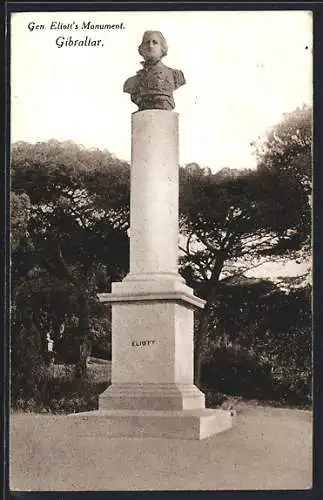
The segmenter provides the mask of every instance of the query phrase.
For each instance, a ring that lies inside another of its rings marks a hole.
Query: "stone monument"
[[[160,60],[167,54],[168,48],[166,40],[160,32],[156,31],[145,31],[141,45],[138,48],[139,54],[143,56],[144,60],[142,63],[143,69],[139,70],[136,75],[127,79],[124,85],[124,92],[130,93],[131,99],[138,107],[139,111],[150,109],[173,110],[175,106],[173,95],[173,91],[185,84],[185,79],[182,71],[170,68],[164,65]]]
[[[112,304],[112,385],[100,396],[98,415],[105,418],[107,435],[112,436],[181,438],[188,439],[201,439],[232,427],[232,417],[230,411],[205,409],[205,395],[193,384],[193,309],[204,307],[204,301],[195,296],[178,273],[178,185],[179,181],[178,136],[178,114],[174,112],[173,91],[185,83],[182,71],[167,67],[160,61],[167,53],[167,42],[159,31],[146,31],[138,51],[144,58],[143,69],[124,83],[124,92],[130,93],[131,99],[140,109],[132,114],[131,200],[130,217],[130,271],[123,281],[112,284],[112,292],[99,294],[99,298],[102,303]]]

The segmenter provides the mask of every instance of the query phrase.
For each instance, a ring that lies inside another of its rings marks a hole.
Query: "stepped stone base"
[[[169,411],[139,410],[104,410],[85,412],[69,415],[70,418],[79,418],[86,422],[86,427],[85,436],[95,435],[96,437],[109,438],[113,437],[146,438],[187,439],[196,440],[200,440],[224,431],[230,429],[234,422],[234,417],[230,411],[213,409],[197,409],[195,410]]]
[[[119,409],[132,410],[183,410],[205,408],[205,396],[197,387],[192,384],[158,383],[151,384],[147,383],[140,384],[122,383],[123,384],[114,383],[99,396],[99,410]]]

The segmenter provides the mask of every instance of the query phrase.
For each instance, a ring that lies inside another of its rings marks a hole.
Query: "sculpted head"
[[[157,31],[146,31],[143,36],[141,44],[138,48],[139,54],[143,57],[145,61],[156,61],[167,55],[168,47],[167,43],[164,37],[161,32]]]
[[[141,63],[143,67],[137,74],[127,79],[124,84],[123,91],[130,94],[132,102],[138,106],[138,111],[142,111],[150,109],[167,110],[172,111],[175,107],[173,92],[181,86],[185,84],[185,79],[181,70],[170,68],[158,62],[168,53],[168,45],[161,31],[151,30],[144,32],[141,44],[138,48],[139,53],[144,59]]]

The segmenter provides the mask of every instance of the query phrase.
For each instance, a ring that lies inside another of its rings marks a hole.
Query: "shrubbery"
[[[221,405],[221,398],[225,395],[237,396],[248,399],[257,399],[264,402],[275,402],[284,405],[306,407],[310,406],[312,401],[311,394],[311,384],[309,380],[306,380],[295,372],[293,377],[289,377],[277,378],[272,372],[270,364],[261,362],[258,357],[243,349],[223,348],[214,350],[208,361],[202,364],[202,389],[208,396],[209,402],[214,402],[218,401]]]
[[[269,365],[261,363],[257,357],[244,350],[222,348],[214,351],[211,359],[202,365],[202,383],[201,388],[206,397],[206,406],[215,408],[225,404],[230,397],[248,400],[256,400],[263,403],[268,403],[281,406],[290,406],[306,408],[311,406],[311,384],[301,377],[295,378],[282,377],[278,378],[273,375]],[[32,411],[36,412],[45,411],[55,414],[67,414],[98,409],[98,402],[99,396],[109,385],[109,380],[97,381],[92,375],[83,380],[75,377],[73,366],[53,365],[60,371],[44,368],[39,374],[39,378],[32,391],[30,384],[23,384],[20,378],[18,382],[24,390],[14,392],[12,399],[12,410],[17,411]],[[17,388],[17,381],[13,386]]]
[[[13,321],[11,333],[11,400],[13,405],[18,401],[33,401],[32,405],[36,408],[40,406],[44,389],[47,372],[45,360],[42,350],[41,340],[38,331],[31,322],[26,321],[25,324]]]
[[[302,289],[294,293],[286,293],[267,282],[246,278],[245,273],[264,258],[309,258],[311,226],[311,129],[312,109],[305,107],[286,116],[257,147],[258,169],[241,171],[226,169],[216,173],[192,164],[180,169],[180,186],[179,199],[181,240],[186,241],[181,251],[179,271],[198,296],[206,300],[206,305],[195,324],[196,381],[205,390],[209,404],[220,405],[224,394],[278,401],[285,404],[309,404],[311,388],[311,290]],[[130,167],[107,152],[84,148],[73,143],[53,141],[33,145],[21,142],[12,146],[11,185],[11,311],[11,384],[12,406],[36,410],[46,407],[52,411],[78,411],[95,407],[100,386],[86,377],[86,358],[91,355],[108,359],[111,354],[111,309],[98,302],[97,293],[109,291],[113,282],[122,280],[129,270],[129,230]],[[56,362],[75,363],[80,377],[77,382],[71,373],[58,379],[49,374],[46,336],[49,332],[54,342]]]
[[[87,379],[83,381],[73,378],[58,379],[52,378],[48,381],[46,395],[43,402],[43,407],[49,411],[56,414],[61,413],[75,413],[84,411],[97,410],[98,408],[98,399],[100,394],[105,390],[109,383],[98,383]]]
[[[43,379],[43,386],[42,397],[37,399],[31,396],[19,397],[12,400],[12,409],[16,411],[37,411],[35,412],[46,411],[55,414],[61,414],[76,413],[84,411],[98,410],[98,399],[100,394],[108,387],[109,383],[100,382],[96,382],[91,379],[82,380],[75,378],[73,374],[64,376],[63,378],[50,376],[47,372],[47,377]]]
[[[47,353],[39,331],[35,326],[32,319],[25,318],[23,322],[13,315],[11,333],[11,406],[14,411],[48,411],[52,413],[71,413],[98,409],[98,397],[104,390],[110,382],[97,382],[92,375],[83,379],[75,378],[75,365],[65,365],[65,370],[61,369],[61,365],[53,365],[60,369],[60,373],[55,373],[48,362]]]

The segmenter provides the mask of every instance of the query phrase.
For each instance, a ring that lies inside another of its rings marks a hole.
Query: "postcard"
[[[241,11],[237,10],[99,11],[67,11],[58,3],[56,11],[10,12],[10,283],[10,491],[141,491],[304,490],[312,488],[312,370],[311,247],[313,71],[312,12],[304,10]]]

